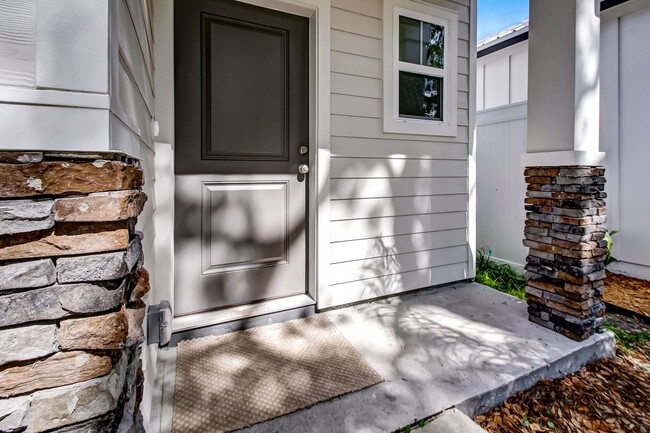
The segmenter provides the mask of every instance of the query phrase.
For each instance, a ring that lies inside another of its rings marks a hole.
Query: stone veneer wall
[[[136,219],[148,198],[141,190],[143,175],[137,160],[118,153],[0,152],[0,432],[128,432],[143,431],[138,407],[141,399],[143,377],[139,362],[139,346],[143,341],[142,324],[146,310],[142,298],[149,289],[148,273],[142,266],[141,234],[134,231]]]
[[[604,186],[605,182],[603,167],[532,167],[525,170],[527,186],[525,233],[524,245],[530,248],[526,267],[528,308],[530,320],[575,340],[584,340],[600,328],[604,320],[605,308],[602,298],[604,287],[606,250],[605,232],[606,215]]]

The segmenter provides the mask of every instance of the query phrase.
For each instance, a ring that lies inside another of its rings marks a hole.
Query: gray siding
[[[115,58],[112,65],[111,132],[111,141],[114,148],[118,148],[140,157],[145,176],[145,184],[144,191],[149,198],[143,212],[139,218],[137,229],[144,233],[143,245],[145,254],[146,267],[152,271],[154,255],[153,245],[155,237],[153,219],[155,207],[154,185],[155,181],[154,168],[154,140],[152,126],[154,108],[153,63],[153,36],[151,22],[152,11],[150,0],[117,0],[114,4],[113,16],[117,18],[117,38],[112,40],[113,45],[112,53]]]
[[[459,11],[458,70],[458,137],[388,134],[382,133],[382,0],[332,0],[331,19],[331,109],[330,286],[328,291],[319,295],[320,307],[328,307],[463,279],[467,277],[469,264],[467,225],[468,198],[469,84],[469,1],[434,3]]]
[[[0,85],[34,86],[35,80],[35,57],[36,53],[35,40],[36,19],[35,14],[36,6],[34,2],[23,0],[4,0],[0,5]]]

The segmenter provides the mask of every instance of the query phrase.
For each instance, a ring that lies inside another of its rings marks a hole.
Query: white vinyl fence
[[[632,276],[650,279],[650,82],[647,77],[650,70],[650,51],[647,46],[650,35],[650,7],[637,7],[627,6],[601,14],[601,119],[600,148],[607,154],[605,163],[607,183],[608,228],[620,231],[615,237],[613,254],[619,261],[609,268]],[[520,159],[526,148],[526,102],[513,102],[519,100],[522,73],[521,58],[522,48],[527,56],[527,42],[523,42],[478,59],[477,72],[478,86],[476,143],[477,165],[477,247],[488,246],[495,258],[518,265],[524,265],[527,251],[520,243],[523,237],[525,185]],[[498,68],[501,73],[490,73]]]

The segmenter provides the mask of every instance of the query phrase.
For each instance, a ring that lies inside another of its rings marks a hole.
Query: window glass
[[[409,72],[399,71],[399,113],[400,117],[406,117],[427,119],[434,120],[442,120],[442,100],[443,78],[423,75]]]
[[[444,68],[444,26],[424,22],[403,16],[399,16],[399,60],[405,62],[438,68]]]
[[[423,41],[423,65],[444,69],[444,27],[442,26],[428,23],[422,23],[423,30],[422,32],[424,40]]]
[[[399,60],[405,62],[420,64],[421,48],[421,22],[417,20],[402,16],[399,16]]]

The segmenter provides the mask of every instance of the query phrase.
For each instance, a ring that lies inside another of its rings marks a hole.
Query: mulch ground
[[[556,432],[579,433],[641,433],[650,432],[650,343],[631,350],[619,346],[615,357],[601,360],[583,367],[580,371],[560,380],[540,382],[531,388],[512,397],[503,404],[487,413],[476,417],[475,421],[490,433]],[[648,331],[647,325],[619,320],[620,324],[632,331]]]
[[[604,300],[608,303],[618,306],[650,318],[650,281],[642,280],[608,272],[605,282],[605,287]]]

